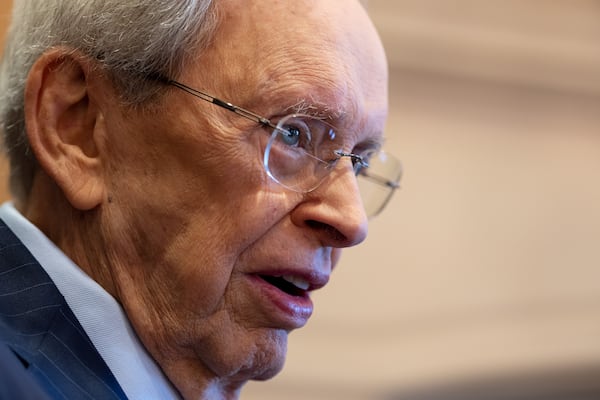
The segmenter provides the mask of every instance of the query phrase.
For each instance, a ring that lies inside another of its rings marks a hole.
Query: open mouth
[[[270,284],[289,295],[299,297],[304,296],[309,288],[309,283],[300,279],[292,277],[285,276],[272,276],[260,275],[261,278]]]

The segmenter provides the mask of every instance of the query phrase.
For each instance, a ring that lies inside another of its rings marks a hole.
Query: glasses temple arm
[[[388,187],[395,190],[400,188],[400,184],[397,182],[391,181],[380,176],[373,174],[369,173],[368,170],[364,169],[360,171],[359,175],[365,178],[387,187]]]
[[[237,106],[205,93],[173,80],[167,79],[160,79],[168,84],[176,87],[194,96],[228,110],[233,112],[243,117],[258,123],[262,125],[277,129],[277,128],[270,120],[243,108]]]

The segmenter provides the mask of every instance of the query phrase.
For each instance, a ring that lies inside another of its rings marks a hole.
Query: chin
[[[240,369],[241,375],[245,375],[247,380],[251,380],[262,381],[270,379],[277,375],[284,367],[287,350],[287,334],[280,330],[279,334],[274,335],[263,341],[259,341],[247,355],[245,366]]]
[[[277,363],[274,363],[253,378],[253,380],[258,381],[263,381],[268,380],[276,376],[283,368],[285,361],[285,355],[279,359]]]

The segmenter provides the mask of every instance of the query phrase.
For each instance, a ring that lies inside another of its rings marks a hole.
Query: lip
[[[269,317],[277,327],[290,330],[299,328],[305,325],[308,321],[313,312],[313,303],[310,297],[311,288],[308,290],[300,290],[293,295],[285,292],[276,286],[266,281],[262,276],[278,276],[274,274],[262,274],[257,274],[249,275],[252,284],[259,296],[260,300],[264,305],[268,313]]]

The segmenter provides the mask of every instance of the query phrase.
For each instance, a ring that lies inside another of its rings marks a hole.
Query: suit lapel
[[[54,398],[76,399],[127,399],[115,378],[93,345],[55,285],[41,266],[2,220],[0,220],[0,341],[4,341],[19,357],[32,374]]]

